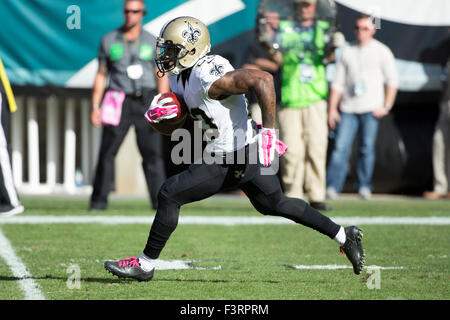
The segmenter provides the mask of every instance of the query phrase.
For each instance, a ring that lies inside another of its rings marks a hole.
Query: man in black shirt
[[[161,78],[156,77],[156,67],[154,61],[155,38],[149,33],[142,29],[142,19],[146,12],[145,6],[142,0],[126,0],[124,6],[125,23],[122,27],[107,34],[102,38],[98,57],[99,67],[95,80],[92,96],[92,106],[91,121],[94,126],[99,127],[103,124],[103,130],[102,139],[90,203],[90,210],[106,210],[108,202],[107,198],[113,182],[114,172],[114,159],[131,125],[135,126],[138,147],[143,159],[142,164],[153,208],[157,208],[157,195],[160,187],[165,179],[165,167],[163,157],[161,134],[155,131],[148,125],[143,116],[150,101],[156,93],[169,91],[167,77]],[[109,87],[104,97],[106,80],[109,75]],[[100,108],[102,97],[104,102]]]

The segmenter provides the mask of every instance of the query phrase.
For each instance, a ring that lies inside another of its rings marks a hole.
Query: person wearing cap
[[[285,155],[280,161],[281,179],[284,191],[287,196],[300,198],[307,197],[312,207],[319,210],[331,210],[330,206],[325,203],[326,179],[326,162],[328,138],[327,115],[327,101],[328,89],[325,71],[327,54],[326,49],[336,38],[329,22],[316,18],[316,0],[294,0],[296,11],[296,19],[281,20],[274,39],[275,44],[269,51],[274,61],[278,61],[281,71],[281,106],[278,112],[278,124],[280,132],[280,138],[289,146]]]
[[[92,102],[91,123],[96,127],[103,127],[102,138],[90,202],[90,210],[105,210],[108,205],[108,196],[113,184],[115,157],[130,127],[134,125],[136,133],[137,145],[142,157],[142,165],[151,201],[151,207],[156,208],[158,191],[166,177],[162,146],[163,142],[161,134],[150,127],[143,116],[153,96],[160,92],[170,91],[167,77],[160,78],[155,75],[157,70],[154,60],[155,37],[141,27],[146,10],[143,0],[125,0],[123,8],[125,21],[123,26],[108,33],[102,37],[98,56],[99,66],[95,79],[92,95]],[[109,83],[105,94],[105,86],[109,77]]]

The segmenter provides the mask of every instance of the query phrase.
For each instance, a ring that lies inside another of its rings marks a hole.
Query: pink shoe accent
[[[140,267],[140,265],[138,259],[135,257],[129,257],[118,261],[118,266],[121,267],[131,267],[135,266],[136,267]]]

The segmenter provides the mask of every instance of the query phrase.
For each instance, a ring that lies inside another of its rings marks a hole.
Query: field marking
[[[150,224],[154,221],[154,216],[57,216],[53,215],[49,216],[43,216],[21,215],[23,216],[3,217],[0,218],[0,225],[5,224],[100,224],[109,225],[132,224]],[[259,216],[255,217],[245,216],[184,216],[180,215],[179,224],[210,225],[235,226],[242,225],[265,225],[296,224],[288,219],[279,217]],[[376,216],[372,217],[329,217],[336,223],[342,225],[445,225],[450,225],[450,217],[399,217]]]
[[[46,300],[43,294],[38,287],[36,283],[32,278],[26,267],[19,257],[15,253],[13,247],[9,241],[0,230],[0,257],[2,257],[13,273],[14,277],[18,278],[19,284],[21,288],[25,295],[25,300]]]
[[[342,265],[285,265],[285,267],[292,268],[292,269],[309,270],[335,270],[346,269],[350,269],[354,268],[352,266]],[[370,269],[391,270],[402,270],[406,268],[402,266],[392,267],[385,267],[373,265],[371,266],[365,266],[364,269]]]

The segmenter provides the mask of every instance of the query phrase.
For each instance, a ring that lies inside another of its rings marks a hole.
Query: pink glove
[[[158,123],[162,120],[167,119],[171,119],[177,117],[178,113],[178,106],[172,98],[170,97],[159,100],[162,94],[157,94],[154,98],[148,110],[144,115],[148,122],[153,123]]]
[[[285,143],[278,139],[276,141],[276,150],[278,154],[279,157],[281,157],[286,151],[288,147]]]
[[[276,134],[275,129],[271,128],[262,128],[258,135],[259,159],[260,163],[267,167],[271,164],[274,159],[275,150],[276,144]]]
[[[276,139],[275,148],[279,157],[280,157],[285,153],[288,148],[288,146],[282,141],[278,139]],[[257,128],[261,130],[262,129],[263,129],[262,123],[257,122],[255,121]]]

